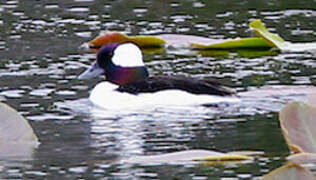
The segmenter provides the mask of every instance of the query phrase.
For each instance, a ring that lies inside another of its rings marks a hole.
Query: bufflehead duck
[[[190,94],[188,99],[193,98],[190,96],[201,95],[210,95],[227,96],[235,94],[235,91],[219,84],[219,83],[208,80],[199,79],[190,77],[180,76],[168,76],[164,75],[154,76],[150,76],[144,64],[142,57],[142,53],[139,47],[132,43],[125,43],[121,44],[114,43],[102,46],[98,53],[96,62],[79,76],[78,79],[89,79],[101,75],[105,75],[106,81],[111,83],[101,83],[94,88],[90,96],[90,100],[93,96],[95,100],[101,101],[98,96],[103,95],[109,90],[115,92],[116,96],[119,93],[124,95],[129,94],[135,95],[148,94],[153,94],[157,93],[161,95],[163,91],[172,90],[174,94],[175,91],[180,92],[183,94]]]

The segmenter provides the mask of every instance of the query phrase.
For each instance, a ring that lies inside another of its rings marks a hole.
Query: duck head
[[[97,59],[95,63],[89,68],[80,75],[79,75],[78,79],[89,79],[101,75],[105,75],[106,80],[118,85],[122,85],[138,81],[144,79],[148,77],[148,72],[143,62],[141,49],[136,45],[132,43],[125,43],[121,44],[115,43],[110,43],[110,44],[102,46],[97,55]]]

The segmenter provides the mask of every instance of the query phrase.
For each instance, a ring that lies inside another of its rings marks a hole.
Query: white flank
[[[161,107],[180,106],[184,106],[199,105],[211,103],[219,103],[224,102],[233,103],[240,102],[240,99],[234,96],[230,97],[226,97],[207,95],[199,95],[193,94],[180,90],[165,90],[154,93],[141,93],[138,95],[134,95],[132,94],[119,92],[115,90],[118,86],[107,82],[101,82],[93,89],[90,95],[90,100],[96,105],[105,109],[112,110],[121,110],[142,109],[152,107]]]
[[[144,66],[143,60],[142,57],[142,53],[140,49],[134,44],[130,43],[126,43],[119,46],[115,49],[114,54],[112,58],[112,61],[115,65],[123,67],[135,67]]]

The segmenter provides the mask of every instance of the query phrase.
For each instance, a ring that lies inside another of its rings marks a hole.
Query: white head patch
[[[123,67],[135,67],[144,66],[143,60],[142,57],[142,53],[140,49],[135,45],[131,43],[128,43],[120,45],[114,50],[114,54],[112,58],[112,61],[115,65]]]

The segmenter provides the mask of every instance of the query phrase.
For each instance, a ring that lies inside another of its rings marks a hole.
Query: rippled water
[[[263,20],[272,32],[277,32],[285,39],[295,42],[316,41],[316,21],[315,0],[290,1],[265,1],[261,0],[247,1],[204,1],[200,0],[172,1],[160,1],[156,0],[144,1],[105,1],[83,0],[45,1],[23,1],[13,0],[0,2],[0,94],[5,102],[14,107],[29,120],[40,140],[41,144],[29,159],[2,159],[0,165],[0,179],[95,179],[104,178],[129,179],[133,178],[156,179],[214,179],[218,178],[249,179],[262,176],[284,163],[284,159],[289,153],[279,128],[277,113],[286,102],[305,98],[301,96],[271,96],[259,98],[244,97],[242,103],[237,105],[222,104],[208,107],[168,107],[145,111],[122,112],[101,110],[92,106],[88,100],[89,92],[102,78],[89,81],[80,81],[75,78],[95,59],[95,54],[80,51],[78,46],[103,31],[115,30],[131,34],[158,34],[162,33],[189,34],[213,38],[224,38],[247,37],[253,35],[247,26],[251,20],[259,18]],[[244,51],[186,53],[180,50],[151,53],[145,55],[146,64],[152,74],[182,74],[206,78],[217,78],[236,88],[238,92],[249,91],[265,85],[315,85],[315,55],[308,53],[289,53],[260,56],[244,56]],[[121,163],[122,159],[129,158],[136,155],[159,154],[189,149],[207,149],[225,152],[237,150],[256,150],[264,152],[263,156],[249,162],[212,165],[198,164],[162,164],[150,165]]]

